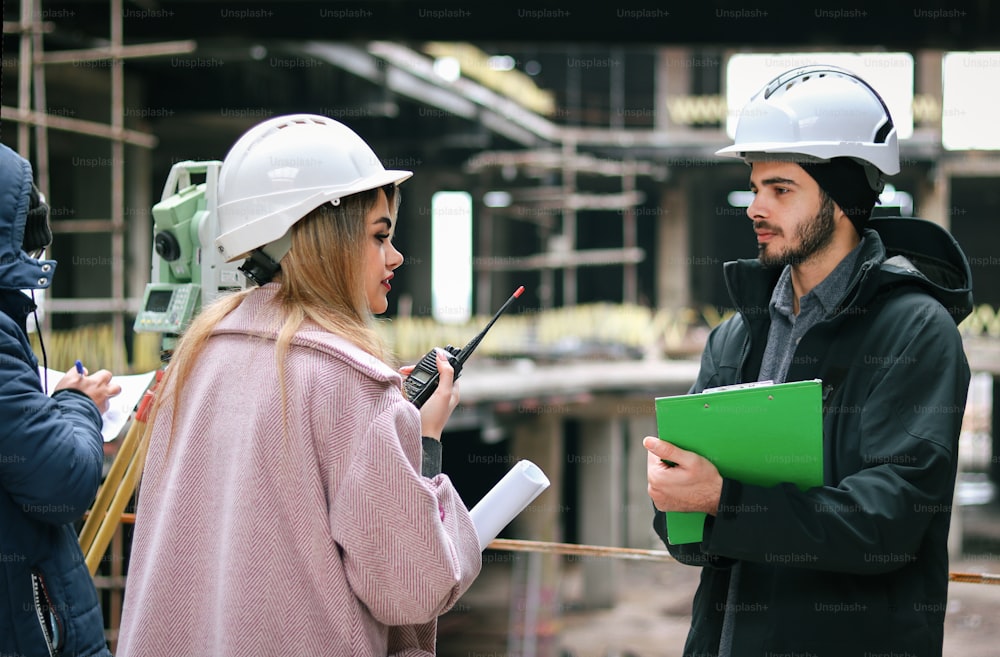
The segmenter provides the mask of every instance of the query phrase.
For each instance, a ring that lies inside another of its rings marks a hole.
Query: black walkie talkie
[[[407,397],[417,408],[421,407],[437,388],[439,377],[436,361],[436,350],[431,350],[415,365],[413,370],[404,381],[404,389]],[[449,345],[444,348],[450,354],[449,361],[454,369],[454,378],[458,379],[461,373],[462,366],[481,341],[487,332],[511,303],[523,293],[524,287],[520,286],[496,313],[486,327],[461,350]]]

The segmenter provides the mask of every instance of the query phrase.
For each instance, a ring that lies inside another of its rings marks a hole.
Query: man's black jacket
[[[732,656],[797,655],[816,657],[870,657],[877,655],[941,656],[948,572],[947,543],[961,428],[970,375],[957,325],[972,310],[971,277],[968,262],[955,240],[936,224],[915,219],[871,220],[851,282],[838,310],[808,331],[798,345],[786,380],[822,379],[824,386],[824,486],[802,491],[790,484],[764,488],[725,479],[718,514],[707,518],[703,543],[667,547],[681,562],[704,567],[693,605],[693,619],[684,654],[689,657],[717,655],[726,604],[735,610]],[[726,263],[726,280],[738,313],[711,332],[693,393],[711,387],[757,380],[769,327],[769,299],[781,269],[762,267],[757,259]],[[737,560],[742,562],[737,599],[727,601],[730,567]],[[666,542],[664,515],[657,511],[653,526]]]

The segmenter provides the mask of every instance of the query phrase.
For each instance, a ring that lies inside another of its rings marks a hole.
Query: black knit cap
[[[820,187],[842,210],[849,218],[860,236],[871,216],[875,204],[878,200],[879,193],[869,185],[864,167],[855,160],[847,157],[838,157],[822,163],[799,162],[800,166],[817,182]]]
[[[29,254],[40,251],[48,247],[52,241],[52,235],[48,220],[49,208],[37,187],[32,182],[29,198],[29,205],[22,243],[22,250]]]

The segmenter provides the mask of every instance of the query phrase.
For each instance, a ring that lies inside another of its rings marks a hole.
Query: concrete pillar
[[[153,180],[152,173],[152,158],[150,150],[136,147],[130,147],[125,150],[128,164],[125,186],[125,202],[124,215],[127,239],[126,254],[125,294],[126,298],[142,299],[146,284],[151,281],[152,228],[153,221],[151,211],[155,191],[157,201],[165,181]]]
[[[687,204],[688,188],[684,183],[681,167],[671,167],[671,183],[664,187],[656,231],[657,249],[656,278],[656,307],[679,308],[690,305],[688,208]],[[690,58],[690,48],[669,47],[660,49],[658,53],[655,75],[655,129],[668,135],[685,130],[688,126],[678,125],[672,120],[668,108],[668,101],[671,97],[689,95],[692,88]]]
[[[940,164],[933,171],[933,176],[929,183],[925,184],[919,205],[915,208],[914,215],[919,218],[933,222],[950,231],[951,206],[950,175],[946,164]]]
[[[691,93],[692,86],[691,79],[692,68],[690,64],[691,52],[689,48],[679,47],[665,47],[658,50],[654,82],[654,101],[656,110],[654,114],[654,129],[668,133],[687,127],[677,125],[672,119],[668,111],[668,99],[672,96],[685,96]]]
[[[154,180],[152,149],[125,145],[125,156],[126,161],[123,193],[125,234],[124,288],[121,292],[126,299],[137,299],[140,304],[146,287],[151,278],[152,228],[153,223],[151,211],[153,203],[159,201],[166,180]],[[157,124],[147,119],[144,115],[156,116],[160,113],[166,113],[165,108],[146,108],[146,90],[144,78],[129,77],[125,85],[125,98],[124,119],[126,127],[152,133],[156,132]],[[130,316],[126,323],[130,324],[132,320]],[[129,325],[126,332],[132,332]]]
[[[623,459],[623,424],[619,418],[613,417],[608,419],[586,419],[581,422],[578,454],[567,454],[567,460],[576,463],[578,468],[577,513],[580,542],[584,544],[618,547],[622,545],[624,520]],[[617,559],[602,557],[584,557],[583,562],[583,606],[591,608],[613,607],[617,598],[617,582],[621,573],[621,562]]]
[[[1000,424],[995,420],[1000,404],[1000,376],[994,374],[992,381],[992,389],[990,417],[990,430],[992,438],[991,449],[991,456],[989,470],[990,479],[996,485],[1000,486]]]
[[[658,215],[656,231],[657,249],[656,276],[656,307],[661,308],[682,308],[690,305],[690,271],[689,262],[688,191],[683,182],[685,175],[681,172],[675,171],[674,183],[665,187],[661,199],[661,211]]]
[[[515,460],[528,459],[540,467],[552,483],[514,522],[515,536],[521,539],[557,542],[563,542],[562,520],[561,514],[565,504],[561,496],[564,458],[564,429],[561,415],[543,413],[525,419],[515,427],[512,439],[512,455]],[[557,623],[562,607],[560,594],[561,556],[553,554],[529,553],[526,584],[523,604],[512,604],[511,628],[516,632],[519,627],[523,629],[519,637],[512,637],[512,641],[520,643],[520,649],[511,651],[515,654],[554,657],[558,656]]]
[[[402,199],[398,221],[401,233],[405,233],[404,244],[400,244],[404,254],[403,274],[399,278],[401,294],[408,295],[411,301],[408,311],[417,316],[430,316],[432,307],[431,286],[431,245],[432,227],[431,204],[434,192],[447,187],[433,185],[434,175],[415,176],[401,189]],[[397,281],[393,281],[394,295]]]
[[[627,482],[626,489],[626,522],[625,547],[644,549],[664,549],[664,545],[657,537],[652,528],[652,522],[654,509],[647,490],[647,478],[646,474],[647,452],[642,445],[642,439],[648,435],[656,436],[657,432],[652,404],[649,405],[649,414],[630,416],[626,421],[626,435],[625,446]]]
[[[573,162],[577,154],[576,143],[569,139],[565,139],[562,146],[563,163],[562,174],[562,181],[565,195],[569,197],[577,192],[577,173]],[[577,238],[577,213],[574,206],[566,206],[561,213],[562,221],[559,248],[572,252],[576,250]],[[577,268],[570,264],[565,267],[562,272],[562,306],[574,306],[577,302]],[[546,246],[546,251],[552,251],[554,244],[550,243]]]

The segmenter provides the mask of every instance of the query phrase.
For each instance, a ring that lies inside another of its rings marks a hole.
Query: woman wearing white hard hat
[[[450,608],[478,575],[482,561],[477,536],[463,501],[434,459],[422,459],[422,442],[433,448],[459,398],[450,364],[440,357],[440,387],[420,411],[402,395],[400,373],[385,363],[387,355],[373,327],[373,315],[385,311],[392,278],[403,257],[392,244],[398,198],[396,187],[412,172],[385,170],[371,148],[351,129],[327,117],[294,114],[265,121],[244,134],[227,154],[219,175],[217,247],[228,261],[244,259],[242,269],[258,286],[226,297],[202,311],[183,336],[159,389],[139,503],[118,655],[423,655],[435,652],[436,618]]]

